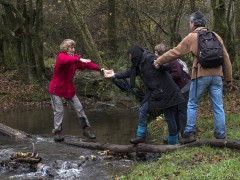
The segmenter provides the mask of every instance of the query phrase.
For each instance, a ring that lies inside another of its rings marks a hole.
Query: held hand
[[[160,66],[157,62],[157,60],[154,60],[153,66],[157,69],[161,68],[160,67]]]
[[[114,70],[104,70],[104,77],[106,78],[110,78],[114,76],[115,75]]]
[[[80,58],[79,62],[80,61],[86,63],[91,62],[91,60],[89,59]]]

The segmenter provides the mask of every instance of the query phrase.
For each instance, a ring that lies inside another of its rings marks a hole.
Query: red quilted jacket
[[[74,84],[73,83],[73,78],[77,69],[83,70],[87,69],[100,71],[101,69],[102,68],[98,65],[91,62],[86,63],[79,61],[81,57],[76,54],[73,55],[75,56],[71,56],[66,53],[62,52],[60,52],[57,57],[53,75],[48,89],[49,93],[53,94],[54,95],[66,98],[72,98],[76,93],[76,88]]]

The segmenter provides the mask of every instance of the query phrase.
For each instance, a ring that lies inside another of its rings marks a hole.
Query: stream
[[[30,171],[27,165],[18,169],[14,165],[10,167],[0,166],[0,179],[87,179],[91,180],[104,179],[115,179],[128,172],[133,162],[128,156],[121,155],[115,155],[99,151],[80,148],[57,143],[53,142],[53,136],[51,132],[53,125],[53,112],[51,108],[45,108],[47,109],[42,109],[23,111],[4,112],[0,114],[0,122],[10,127],[24,131],[34,137],[34,140],[30,142],[22,141],[17,141],[11,138],[0,135],[0,160],[6,159],[16,152],[32,152],[33,148],[33,144],[36,151],[43,160],[39,163],[38,163],[34,170]],[[84,111],[88,117],[93,130],[97,137],[96,141],[98,142],[116,144],[128,144],[131,137],[135,136],[135,134],[137,123],[137,110],[118,110],[114,109],[108,110],[99,110],[95,109],[93,110]],[[83,141],[82,129],[74,111],[74,110],[67,106],[65,109],[63,124],[63,133],[65,137],[65,140],[70,139],[76,141]]]

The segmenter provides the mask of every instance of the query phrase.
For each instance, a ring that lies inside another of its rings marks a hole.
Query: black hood
[[[140,62],[144,51],[145,50],[140,47],[136,45],[133,45],[133,46],[129,48],[127,53],[130,54],[131,54],[131,58],[132,64],[133,67],[137,66]]]
[[[134,87],[135,85],[135,80],[137,72],[138,65],[140,64],[144,50],[140,47],[136,45],[133,45],[133,46],[129,48],[127,53],[130,54],[131,54],[131,59],[132,65],[131,67],[130,82],[131,87]]]

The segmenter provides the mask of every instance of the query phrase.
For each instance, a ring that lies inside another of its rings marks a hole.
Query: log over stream
[[[150,144],[142,143],[135,145],[122,145],[105,143],[97,142],[74,141],[69,140],[61,142],[61,144],[90,149],[95,150],[108,150],[117,153],[127,153],[138,152],[159,153],[164,153],[176,150],[181,148],[192,147],[208,146],[220,148],[226,148],[240,150],[240,141],[236,140],[224,139],[207,139],[205,140],[201,140],[191,143],[183,145],[164,145]],[[27,141],[32,140],[32,136],[22,131],[14,129],[10,127],[0,123],[0,133],[6,136]]]

